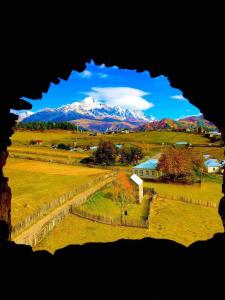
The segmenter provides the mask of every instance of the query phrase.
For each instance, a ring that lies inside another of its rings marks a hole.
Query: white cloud
[[[91,91],[86,93],[86,95],[94,97],[95,99],[100,101],[104,101],[106,104],[119,106],[124,108],[140,110],[146,110],[154,106],[154,104],[149,102],[145,99],[143,97],[149,94],[141,90],[129,87],[93,87]]]
[[[80,76],[83,78],[89,78],[93,76],[93,73],[88,70],[84,70],[84,71],[80,73]]]
[[[180,100],[182,101],[187,100],[182,96],[184,95],[174,95],[170,97],[171,99]]]

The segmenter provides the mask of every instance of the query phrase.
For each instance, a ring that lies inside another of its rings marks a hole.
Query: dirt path
[[[97,184],[91,188],[77,195],[70,200],[65,203],[51,212],[36,223],[30,227],[18,236],[13,239],[16,243],[21,244],[35,245],[36,244],[49,232],[53,229],[55,225],[59,223],[66,215],[70,214],[70,210],[72,205],[74,205],[82,199],[87,198],[109,183],[112,182],[113,177],[111,177]]]

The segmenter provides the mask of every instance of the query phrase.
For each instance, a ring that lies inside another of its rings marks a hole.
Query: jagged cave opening
[[[98,66],[91,62],[84,71],[80,73],[73,71],[68,81],[61,81],[59,85],[52,84],[49,90],[40,103],[34,103],[34,111],[43,110],[30,115],[24,112],[26,117],[25,124],[47,120],[54,123],[61,121],[69,121],[75,124],[72,140],[65,134],[60,137],[60,143],[54,135],[55,128],[49,128],[47,142],[43,131],[39,133],[32,131],[27,136],[21,127],[13,138],[13,144],[10,150],[10,156],[13,163],[9,161],[6,169],[6,173],[13,183],[13,172],[17,173],[16,182],[12,190],[14,194],[13,201],[17,206],[11,213],[14,221],[14,212],[27,216],[27,211],[35,217],[30,219],[33,225],[35,218],[40,221],[42,215],[46,208],[50,211],[54,205],[50,209],[44,199],[48,195],[53,195],[52,202],[56,202],[56,207],[70,199],[68,193],[75,187],[70,185],[71,180],[77,180],[80,185],[96,175],[89,166],[90,175],[85,176],[85,170],[81,168],[79,160],[85,159],[98,145],[100,139],[113,139],[116,145],[141,148],[144,156],[138,161],[132,163],[138,165],[145,161],[153,159],[163,151],[169,145],[185,142],[195,147],[195,152],[204,155],[210,155],[212,159],[222,160],[223,152],[219,139],[212,142],[214,147],[208,147],[211,142],[210,137],[205,137],[203,131],[208,127],[207,131],[217,131],[212,123],[204,121],[198,109],[191,105],[178,89],[171,88],[168,80],[163,75],[152,80],[147,72],[138,73],[128,70],[121,70],[116,67],[107,68],[104,64]],[[154,182],[145,177],[155,170],[133,170],[139,177],[144,177],[146,188],[154,187],[158,195],[158,200],[152,204],[149,229],[135,229],[133,234],[131,229],[114,234],[107,229],[110,225],[95,224],[91,221],[77,221],[80,216],[74,216],[66,217],[62,224],[63,231],[58,224],[54,230],[53,226],[61,221],[61,216],[56,218],[53,225],[48,223],[45,230],[30,239],[23,235],[23,242],[36,244],[41,241],[47,232],[53,229],[47,239],[46,245],[42,243],[34,249],[46,249],[52,251],[70,244],[102,241],[101,236],[103,232],[106,237],[102,240],[106,242],[123,238],[139,238],[148,236],[159,238],[168,238],[187,245],[196,240],[209,238],[215,232],[222,231],[222,225],[216,211],[217,203],[222,196],[221,189],[222,179],[220,175],[201,177],[202,184],[188,185]],[[100,216],[106,210],[115,209],[120,215],[120,208],[111,203],[108,208],[106,202],[107,196],[112,198],[112,193],[109,188],[103,195],[98,193],[95,202],[102,201],[106,207],[100,207]],[[68,228],[78,229],[80,225],[88,237],[75,239]],[[19,235],[15,234],[15,239],[22,233],[21,229],[32,224],[28,220],[21,222],[15,216],[15,224],[18,220]],[[87,117],[78,105],[78,101],[84,103],[91,112]],[[36,188],[32,189],[32,193],[21,191],[21,186],[33,185],[35,180]],[[128,216],[144,213],[125,207]],[[132,166],[126,168],[124,161],[120,168],[125,167],[125,173],[132,175]],[[110,114],[107,109],[114,106],[120,108]],[[59,143],[63,147],[71,147],[57,151]],[[72,169],[72,164],[79,166],[79,170]],[[26,179],[26,184],[20,182],[18,178]],[[23,193],[23,203],[19,202],[21,193]],[[92,213],[96,211],[96,207],[89,207]],[[62,244],[53,244],[58,240],[63,240]],[[44,210],[39,206],[42,200],[44,204]],[[71,113],[71,108],[76,110],[76,115]],[[62,236],[68,230],[66,240]],[[54,163],[58,165],[57,170],[53,168]],[[57,187],[57,192],[49,187]],[[30,169],[35,176],[30,176]],[[67,114],[67,119],[64,118],[63,113]],[[31,198],[34,204],[28,203]],[[20,178],[21,170],[24,177]],[[100,238],[95,236],[100,232]],[[45,195],[41,195],[41,188]],[[46,106],[51,107],[45,111]],[[136,133],[138,128],[140,135]],[[51,160],[52,166],[48,166]],[[64,186],[60,188],[62,181]],[[42,125],[38,124],[40,130]],[[147,111],[144,116],[143,111]]]

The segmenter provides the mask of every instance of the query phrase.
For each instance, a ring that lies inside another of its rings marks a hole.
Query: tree
[[[192,162],[193,168],[196,174],[201,175],[202,172],[204,167],[204,161],[203,157],[201,153],[192,152],[191,155]]]
[[[127,204],[136,202],[135,194],[136,194],[135,190],[127,175],[124,173],[123,172],[119,172],[117,175],[116,179],[114,181],[114,191],[113,195],[114,201],[116,201],[120,203],[121,209],[121,224],[123,221],[124,209]]]
[[[105,141],[101,140],[96,151],[94,155],[96,164],[100,164],[111,165],[115,164],[115,160],[117,156],[118,152],[116,146],[110,141]]]
[[[143,158],[143,153],[141,149],[142,148],[136,147],[128,147],[124,146],[121,150],[120,153],[120,157],[121,155],[120,161],[125,164],[129,164],[135,162],[137,163],[138,161],[139,160]]]
[[[176,179],[180,177],[184,177],[192,175],[193,171],[193,165],[192,158],[188,149],[182,149],[170,147],[165,149],[164,150],[159,160],[158,169],[175,181]]]

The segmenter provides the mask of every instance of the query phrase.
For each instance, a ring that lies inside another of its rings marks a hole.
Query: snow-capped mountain
[[[33,115],[34,113],[30,111],[24,111],[20,112],[13,110],[11,110],[12,112],[13,113],[17,115],[18,115],[19,119],[18,117],[18,122],[22,122],[24,119],[29,117]]]
[[[129,110],[125,108],[118,106],[113,106],[97,100],[92,97],[87,97],[82,101],[62,106],[58,108],[47,108],[39,111],[31,115],[24,118],[23,122],[45,121],[60,122],[65,121],[77,123],[81,120],[90,120],[97,121],[101,121],[105,123],[110,122],[126,122],[128,125],[131,124],[136,127],[142,123],[145,123],[150,121],[144,114],[143,112],[135,110]]]

